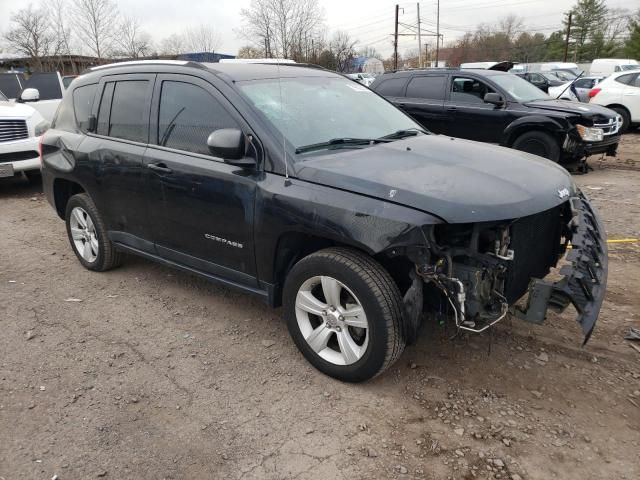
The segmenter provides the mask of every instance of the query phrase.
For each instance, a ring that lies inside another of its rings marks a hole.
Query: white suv
[[[25,104],[9,101],[0,91],[0,178],[13,176],[23,171],[28,177],[40,170],[39,149],[39,138],[50,125],[38,111]]]
[[[623,121],[621,132],[627,131],[630,126],[640,124],[640,70],[629,71],[614,73],[598,84],[589,93],[589,102],[607,107],[617,112],[622,117]]]

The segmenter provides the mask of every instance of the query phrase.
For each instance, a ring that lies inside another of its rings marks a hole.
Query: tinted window
[[[73,93],[73,102],[76,121],[79,128],[83,131],[87,131],[89,124],[89,118],[91,111],[95,94],[97,87],[97,83],[76,88]]]
[[[24,83],[24,77],[20,74],[13,74],[5,73],[0,75],[0,90],[9,98],[17,98],[18,95],[22,88],[21,82]]]
[[[109,124],[108,136],[146,143],[148,140],[148,123],[147,96],[149,82],[145,80],[133,80],[129,81],[120,81],[116,82],[113,94]]]
[[[584,88],[584,89],[593,87],[593,79],[579,79],[574,82],[574,86],[577,88]]]
[[[633,81],[636,74],[625,74],[627,75],[622,75],[616,78],[615,81],[623,84],[630,85]]]
[[[207,143],[208,136],[215,130],[225,128],[239,128],[235,122],[221,105],[212,95],[202,88],[195,85],[182,82],[164,81],[162,85],[158,126],[158,144],[167,147],[203,154],[209,154]]]
[[[24,88],[34,88],[39,90],[39,100],[61,99],[63,95],[60,78],[57,72],[52,73],[34,73],[27,81],[24,85]]]
[[[485,94],[488,93],[495,93],[493,89],[492,89],[482,82],[476,79],[461,77],[454,77],[451,83],[451,101],[454,101],[466,103],[483,103]],[[514,76],[513,78],[519,78]]]
[[[403,89],[407,79],[401,78],[396,78],[383,81],[380,84],[376,89],[377,93],[384,96],[403,96]]]
[[[444,99],[444,87],[446,76],[419,76],[411,79],[407,87],[406,96],[409,97],[442,100]]]
[[[99,107],[97,126],[97,133],[100,135],[107,135],[109,130],[109,116],[112,96],[115,84],[112,82],[110,82],[105,84]]]
[[[545,83],[545,79],[542,75],[533,73],[535,74],[531,74],[529,80],[535,83]]]

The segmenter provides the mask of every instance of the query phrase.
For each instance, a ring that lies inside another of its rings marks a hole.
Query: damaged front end
[[[416,268],[412,276],[412,284],[405,294],[405,321],[408,341],[415,339],[421,310],[433,312],[440,322],[452,318],[457,329],[480,333],[504,318],[510,309],[519,318],[538,324],[545,320],[547,309],[562,311],[571,303],[576,309],[586,342],[592,333],[605,293],[607,277],[607,250],[604,230],[596,214],[582,193],[578,193],[554,208],[530,216],[509,220],[463,224],[443,224],[424,227],[428,249],[420,249],[411,256]],[[545,279],[569,249],[557,279]],[[515,305],[525,294],[529,294],[524,306]]]

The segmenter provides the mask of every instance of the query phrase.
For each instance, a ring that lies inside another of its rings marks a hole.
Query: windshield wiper
[[[423,130],[416,128],[411,128],[409,129],[403,129],[381,137],[377,140],[391,140],[402,139],[411,136],[416,136],[420,133],[427,134],[427,132]]]
[[[347,137],[343,138],[335,138],[328,141],[297,147],[295,151],[296,154],[304,153],[317,150],[335,148],[355,146],[363,146],[383,142],[388,142],[392,139],[381,138],[379,139],[357,138],[352,138]]]

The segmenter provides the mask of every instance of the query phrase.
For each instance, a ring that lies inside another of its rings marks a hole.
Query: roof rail
[[[198,62],[189,61],[185,60],[155,60],[135,60],[129,61],[117,62],[91,67],[84,71],[93,71],[124,66],[149,65],[149,64],[160,65],[172,65],[189,66],[199,68],[203,68],[201,64]]]
[[[408,68],[400,69],[385,71],[384,74],[391,73],[396,73],[416,71],[456,71],[461,70],[460,67],[418,67],[416,68]]]

